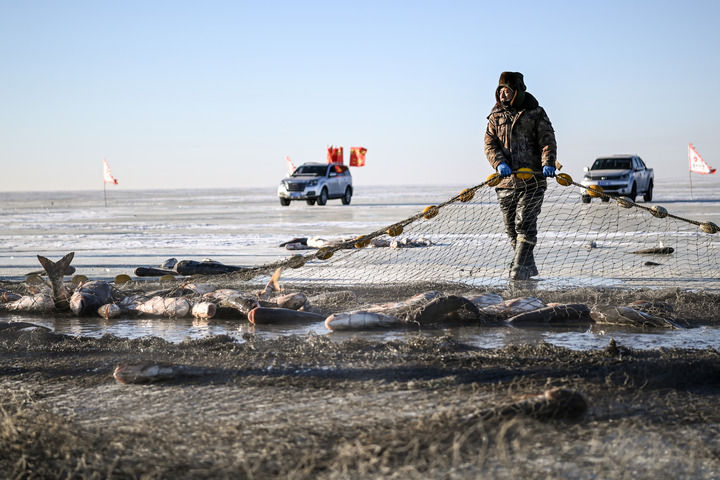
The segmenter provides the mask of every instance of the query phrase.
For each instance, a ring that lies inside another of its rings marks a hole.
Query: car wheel
[[[351,202],[352,193],[352,189],[349,187],[347,187],[344,195],[342,198],[342,204],[345,205],[349,205]]]
[[[307,204],[313,206],[311,205],[315,205],[316,201],[315,199],[307,199],[306,202]]]
[[[637,193],[637,185],[634,183],[633,183],[631,191],[629,195],[629,198],[634,202],[636,201]]]
[[[326,205],[328,197],[327,189],[323,188],[321,192],[319,197],[317,199],[317,205],[322,206]]]
[[[280,198],[280,204],[283,206],[289,206],[291,202],[291,200],[290,199]]]
[[[581,196],[582,203],[589,203],[591,202],[591,198],[588,196],[583,196],[585,195]]]
[[[653,184],[652,180],[649,184],[648,190],[647,191],[644,195],[644,197],[643,197],[645,202],[649,202],[652,201],[653,193]]]

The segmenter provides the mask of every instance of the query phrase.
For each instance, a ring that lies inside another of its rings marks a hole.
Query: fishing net
[[[598,188],[587,189],[565,174],[549,180],[537,221],[537,240],[534,255],[539,275],[532,279],[540,288],[557,289],[572,287],[678,287],[684,289],[716,289],[720,287],[717,225],[711,222],[702,222],[674,215],[661,206],[648,203],[636,203],[628,198],[608,195]],[[249,277],[283,267],[282,280],[293,283],[344,286],[402,287],[414,284],[460,284],[471,287],[499,287],[507,284],[514,251],[507,236],[494,187],[498,179],[495,173],[481,184],[463,191],[441,204],[429,206],[417,214],[376,231],[350,239],[313,239],[317,249],[289,253],[285,259],[236,274],[234,278]],[[528,188],[536,188],[534,176],[525,182]],[[581,195],[595,197],[592,203],[581,202]]]

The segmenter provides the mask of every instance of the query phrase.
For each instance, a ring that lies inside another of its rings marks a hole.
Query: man
[[[502,178],[495,190],[504,219],[506,231],[515,253],[510,270],[510,279],[525,280],[539,274],[534,260],[533,252],[537,239],[537,218],[540,213],[546,187],[546,177],[554,177],[556,166],[556,142],[552,125],[546,113],[534,96],[527,92],[522,74],[518,72],[502,72],[495,94],[496,102],[489,116],[484,140],[486,157]],[[534,173],[529,179],[523,180],[512,174],[521,168],[530,168]]]

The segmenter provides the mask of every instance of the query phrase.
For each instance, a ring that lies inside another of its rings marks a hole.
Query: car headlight
[[[307,184],[307,186],[314,186],[318,184],[318,180],[310,180]]]

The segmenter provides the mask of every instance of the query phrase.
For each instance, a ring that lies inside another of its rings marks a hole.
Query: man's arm
[[[484,139],[484,150],[487,158],[493,169],[497,169],[498,165],[505,163],[509,165],[509,163],[504,153],[504,149],[502,143],[497,135],[497,128],[492,115],[488,119],[488,123]]]
[[[557,168],[560,166],[556,163],[557,153],[557,146],[553,127],[546,113],[542,107],[538,107],[539,111],[539,116],[536,125],[536,133],[539,145],[541,149],[541,160],[542,166],[551,166]]]

